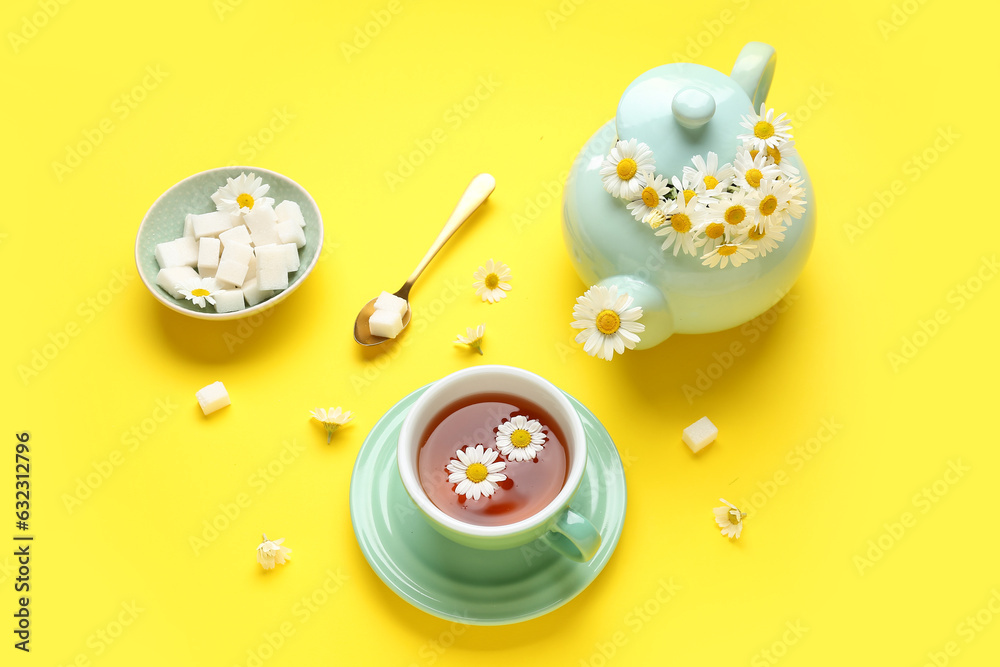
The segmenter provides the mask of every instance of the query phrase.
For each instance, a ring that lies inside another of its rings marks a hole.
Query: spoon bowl
[[[411,318],[411,309],[408,299],[410,290],[417,279],[436,254],[465,221],[483,204],[496,187],[495,177],[484,173],[476,176],[469,184],[441,232],[414,271],[401,288],[393,294],[407,301],[407,309],[402,319],[403,331],[408,325]],[[369,319],[374,312],[375,298],[366,303],[357,316],[354,327],[354,337],[356,342],[363,346],[373,346],[381,344],[391,339],[372,335],[369,326]]]

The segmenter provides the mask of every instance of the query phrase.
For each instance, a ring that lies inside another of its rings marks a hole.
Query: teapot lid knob
[[[699,128],[710,120],[716,111],[716,101],[711,94],[697,87],[686,87],[679,90],[674,96],[671,104],[672,112],[675,118],[681,125],[690,129]]]

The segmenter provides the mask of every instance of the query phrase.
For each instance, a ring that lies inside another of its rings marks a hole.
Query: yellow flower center
[[[683,191],[685,199],[685,204],[688,204],[692,198],[696,195],[696,191],[686,189]]]
[[[731,225],[738,225],[744,221],[746,214],[746,209],[741,205],[735,205],[728,207],[723,217],[727,223]]]
[[[621,321],[619,316],[614,310],[606,309],[599,313],[596,319],[596,327],[601,334],[608,335],[614,334],[620,327]]]
[[[724,233],[724,225],[720,223],[710,223],[706,228],[705,232],[707,237],[711,239],[716,239],[721,237]]]
[[[477,462],[469,465],[466,470],[466,476],[472,483],[479,483],[484,481],[487,477],[488,471],[485,465]]]
[[[769,147],[766,150],[768,156],[773,160],[775,164],[780,164],[781,160],[781,156],[780,152],[777,148]]]
[[[254,205],[254,198],[250,194],[246,193],[242,193],[236,198],[236,202],[239,207],[244,208],[252,209]]]
[[[755,159],[758,154],[759,154],[759,150],[757,149],[751,149],[749,152],[751,159]]]
[[[716,187],[720,183],[715,177],[710,175],[707,175],[703,178],[706,188],[710,190]]]
[[[766,229],[762,226],[753,226],[748,232],[748,238],[755,241],[759,240],[766,235]]]
[[[495,289],[498,287],[500,280],[498,274],[494,273],[489,273],[484,280],[484,285],[489,289]]]
[[[531,435],[526,429],[516,429],[511,435],[511,442],[514,447],[521,448],[527,447],[531,442]]]
[[[759,139],[766,140],[774,135],[774,127],[769,123],[763,120],[756,122],[754,129],[754,135]]]
[[[725,256],[729,256],[735,254],[739,248],[735,245],[731,245],[725,244],[718,247],[717,252],[720,255]]]
[[[685,233],[691,230],[692,224],[689,216],[683,213],[676,213],[671,216],[671,225],[674,230],[679,233]]]
[[[766,216],[773,214],[777,207],[778,201],[774,195],[768,195],[759,203],[759,211]]]
[[[728,513],[728,518],[731,524],[737,525],[741,522],[742,518],[742,513],[734,509],[730,509]]]
[[[207,290],[202,288],[198,288],[191,291],[192,296],[201,297],[210,296],[211,293]]]
[[[625,158],[619,162],[617,166],[617,175],[623,180],[629,180],[635,176],[637,169],[637,164],[632,158]]]
[[[641,197],[643,202],[647,207],[654,208],[659,202],[659,196],[655,189],[648,186],[642,190]]]
[[[758,188],[763,175],[758,169],[753,168],[746,171],[745,176],[746,181],[750,186],[754,188]]]

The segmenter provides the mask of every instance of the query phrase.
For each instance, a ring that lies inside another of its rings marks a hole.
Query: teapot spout
[[[775,49],[769,45],[761,42],[749,42],[742,49],[735,62],[730,76],[747,94],[755,111],[765,101],[772,81],[776,64]]]
[[[667,339],[675,331],[672,313],[666,298],[658,288],[634,276],[620,275],[601,280],[598,284],[607,287],[616,286],[619,294],[627,294],[633,299],[632,306],[642,307],[642,316],[639,321],[646,329],[639,335],[640,341],[634,346],[637,350],[652,348]]]

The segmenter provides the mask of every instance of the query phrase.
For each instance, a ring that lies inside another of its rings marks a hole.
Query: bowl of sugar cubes
[[[280,302],[305,280],[319,259],[324,236],[322,220],[317,205],[305,189],[287,177],[265,169],[239,166],[210,169],[189,177],[172,186],[154,202],[139,225],[134,256],[140,277],[151,294],[168,308],[191,317],[214,320],[235,319],[253,314]]]

